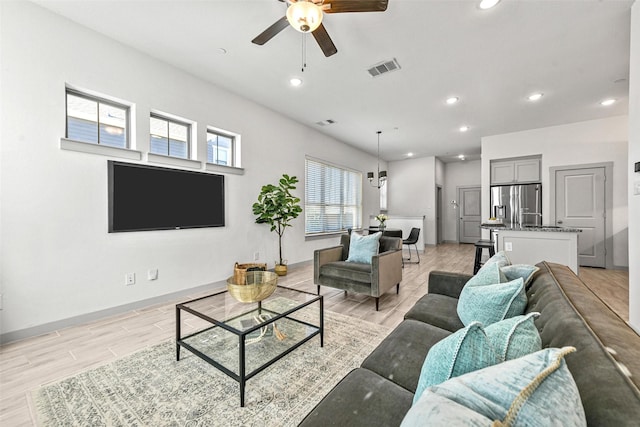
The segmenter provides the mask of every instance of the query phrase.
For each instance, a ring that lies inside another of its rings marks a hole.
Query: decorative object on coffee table
[[[249,263],[239,264],[237,261],[234,266],[234,283],[239,285],[246,284],[246,271],[267,271],[267,263]]]
[[[270,231],[274,231],[278,234],[279,254],[275,270],[278,275],[286,275],[287,271],[286,261],[282,258],[282,237],[286,228],[291,226],[290,221],[298,217],[302,211],[299,198],[292,195],[290,191],[296,189],[295,183],[299,182],[296,176],[290,176],[284,173],[277,186],[268,183],[262,187],[257,202],[252,205],[253,213],[256,217],[255,222],[259,224],[270,224]]]
[[[257,302],[261,301],[270,296],[276,288],[278,276],[276,273],[265,271],[246,271],[244,274],[244,280],[238,283],[235,275],[227,279],[227,288],[230,294],[237,300],[244,303]]]

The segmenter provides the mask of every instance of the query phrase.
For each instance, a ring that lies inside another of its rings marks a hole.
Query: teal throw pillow
[[[510,281],[520,277],[523,279],[525,287],[526,288],[532,279],[534,274],[540,269],[536,266],[523,264],[513,264],[501,268],[502,273],[503,273],[508,281]]]
[[[541,314],[536,312],[532,312],[525,315],[517,316],[494,323],[488,326],[484,330],[493,348],[499,357],[501,362],[514,359],[533,353],[542,349],[541,339],[538,331],[533,321]]]
[[[452,379],[426,390],[408,412],[402,422],[401,427],[477,425],[533,426],[552,425],[578,427],[586,426],[585,414],[576,384],[563,358],[576,349],[572,347],[559,348],[550,348],[516,359],[469,373]]]
[[[371,260],[373,256],[378,254],[379,248],[379,240],[382,235],[381,231],[370,235],[364,236],[354,233],[351,234],[350,239],[349,254],[346,261],[349,262],[371,264]]]
[[[477,286],[490,285],[505,282],[507,281],[506,277],[502,271],[500,267],[499,263],[494,263],[487,265],[485,264],[473,277],[466,282],[465,287],[473,286]]]
[[[496,264],[500,267],[511,265],[511,262],[508,257],[504,251],[500,251],[496,253],[488,260],[487,260],[483,267],[487,265]]]
[[[443,382],[451,378],[489,366],[499,362],[499,358],[494,351],[488,339],[479,322],[475,322],[457,331],[433,345],[429,351],[423,364],[414,398],[414,404],[418,400],[423,391],[432,386]]]
[[[479,321],[486,326],[504,319],[523,314],[527,303],[527,297],[525,291],[523,278],[519,278],[506,283],[499,283],[490,285],[474,286],[465,285],[460,294],[457,307],[457,312],[460,319],[464,325],[468,325],[475,321]]]

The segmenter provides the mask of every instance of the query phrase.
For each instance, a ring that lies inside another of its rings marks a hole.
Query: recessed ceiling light
[[[457,157],[461,160],[465,160],[465,156],[462,154],[461,154]]]
[[[409,157],[412,157],[414,154],[411,152],[407,153],[408,158]]]
[[[469,129],[469,127],[465,125],[464,125],[459,128],[460,133],[461,132],[467,132]]]
[[[529,95],[528,99],[531,101],[537,101],[541,99],[543,95],[543,93],[534,93],[530,95]]]
[[[221,47],[217,49],[217,53],[223,55],[227,53],[227,50],[224,48]]]
[[[603,106],[609,106],[613,105],[616,101],[615,99],[606,99],[600,102],[602,103],[599,103]]]
[[[450,105],[457,103],[459,100],[459,98],[457,97],[451,97],[447,99],[446,98],[446,103]]]
[[[302,84],[303,80],[297,77],[295,77],[290,79],[290,84],[295,87],[299,86]]]
[[[481,0],[479,4],[479,8],[484,10],[489,9],[493,7],[498,4],[500,0]]]

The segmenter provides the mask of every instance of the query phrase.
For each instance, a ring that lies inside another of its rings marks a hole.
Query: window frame
[[[363,175],[361,171],[356,170],[329,162],[321,159],[305,156],[305,197],[304,201],[305,217],[305,237],[310,237],[326,235],[337,234],[347,231],[347,228],[335,229],[329,229],[325,221],[323,221],[322,231],[316,232],[312,232],[308,231],[307,215],[310,211],[309,207],[318,205],[317,203],[309,204],[309,186],[310,182],[309,169],[309,161],[340,172],[342,181],[352,173],[351,179],[355,184],[355,188],[351,188],[355,191],[356,205],[344,204],[344,191],[340,191],[341,201],[339,205],[326,203],[324,196],[320,205],[323,213],[328,206],[334,207],[339,206],[342,216],[346,207],[355,207],[355,220],[352,229],[361,229],[363,221]],[[324,188],[326,183],[323,181],[320,185]]]
[[[111,100],[103,96],[97,95],[67,86],[65,88],[65,139],[105,147],[129,150],[132,148],[131,139],[131,105]],[[68,95],[70,95],[92,101],[97,102],[97,113],[96,117],[97,133],[97,142],[85,141],[77,139],[73,139],[69,137],[69,114]],[[125,147],[118,147],[100,143],[100,104],[102,104],[121,109],[125,111],[125,130],[124,134],[125,142]]]
[[[174,116],[158,112],[151,111],[149,117],[149,124],[152,118],[159,120],[167,121],[167,153],[156,153],[152,151],[151,142],[151,137],[154,135],[149,128],[149,154],[163,156],[177,159],[190,160],[193,151],[192,142],[193,140],[192,135],[194,122],[189,121],[186,119],[177,118]],[[170,146],[171,136],[169,132],[169,128],[171,123],[187,127],[186,133],[187,137],[186,145],[187,147],[186,157],[179,157],[170,154]]]
[[[236,155],[237,143],[238,135],[233,133],[224,131],[207,125],[206,130],[206,144],[207,148],[206,163],[212,165],[228,167],[236,167]],[[210,162],[208,156],[209,134],[213,134],[219,137],[223,137],[231,139],[231,145],[229,151],[230,157],[227,165],[216,162]]]

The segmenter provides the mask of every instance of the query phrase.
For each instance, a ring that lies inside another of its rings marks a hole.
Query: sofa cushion
[[[423,363],[430,348],[436,343],[450,335],[449,331],[418,321],[409,319],[400,323],[363,362],[361,366],[375,372],[381,376],[397,384],[411,392],[415,392]]]
[[[487,336],[494,349],[502,361],[511,360],[541,350],[541,340],[537,329],[534,323],[534,319],[540,315],[536,312],[532,312],[528,314],[517,316],[494,323],[488,326],[484,329]]]
[[[306,427],[314,426],[323,427],[332,425],[339,426],[397,426],[411,406],[413,394],[405,389],[367,369],[359,368],[352,371],[338,383],[305,418],[299,425]]]
[[[371,260],[373,256],[378,254],[379,248],[379,241],[382,233],[378,232],[371,235],[363,236],[353,233],[350,239],[349,254],[346,262],[371,264]]]
[[[449,331],[454,332],[464,327],[464,324],[460,320],[457,313],[457,309],[458,299],[445,295],[433,293],[425,295],[417,301],[414,305],[405,315],[405,319],[414,319]]]
[[[579,393],[574,380],[565,363],[564,356],[576,349],[567,347],[562,349],[546,349],[521,358],[459,376],[427,390],[407,414],[402,423],[403,427],[434,425],[491,425],[493,421],[499,421],[498,425],[511,425],[518,426],[541,425],[586,426],[585,416]]]
[[[496,364],[499,360],[479,322],[472,322],[471,324],[438,342],[430,348],[421,370],[414,399],[414,404],[419,399],[421,394],[429,387],[439,384],[451,378]]]
[[[519,278],[506,283],[499,283],[490,285],[472,286],[466,285],[461,292],[457,308],[458,316],[464,325],[468,325],[475,321],[479,321],[486,326],[504,319],[523,314],[527,304],[527,298],[522,278]]]
[[[357,263],[342,261],[337,261],[328,263],[320,267],[320,275],[326,277],[339,279],[342,281],[349,281],[367,283],[371,283],[371,264]]]
[[[541,313],[535,322],[541,337],[543,347],[555,347],[572,346],[577,349],[576,357],[567,358],[567,365],[574,378],[579,390],[589,425],[635,426],[640,416],[640,336],[631,328],[596,295],[566,266],[544,262],[536,265],[541,269],[536,273],[528,292],[529,301],[526,312],[537,311]],[[615,349],[615,356],[606,349]],[[628,369],[620,369],[619,363]]]

